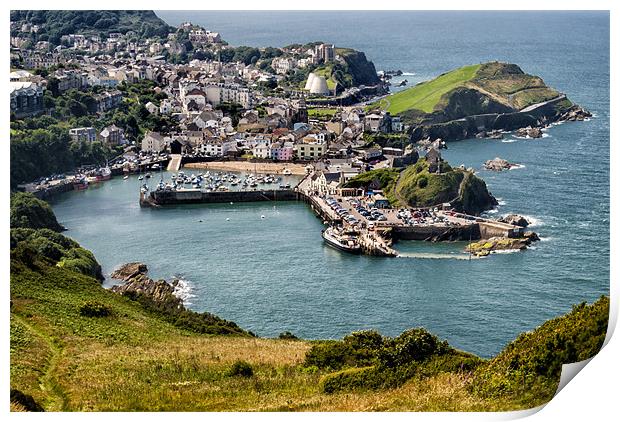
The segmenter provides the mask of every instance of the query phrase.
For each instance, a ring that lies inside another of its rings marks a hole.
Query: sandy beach
[[[285,163],[255,163],[244,161],[215,161],[213,162],[191,163],[186,164],[182,167],[193,169],[224,170],[222,171],[252,172],[274,174],[282,174],[285,169],[289,169],[292,175],[306,175],[305,165],[301,164]]]

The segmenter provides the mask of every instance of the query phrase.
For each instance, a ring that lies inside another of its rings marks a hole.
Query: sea
[[[321,236],[322,222],[301,202],[277,202],[194,205],[155,209],[138,207],[139,182],[135,175],[126,181],[119,177],[86,191],[68,193],[51,201],[58,220],[68,228],[67,234],[95,253],[106,275],[125,262],[140,261],[147,263],[152,278],[182,279],[178,293],[192,311],[207,311],[233,321],[262,337],[274,337],[287,330],[305,339],[340,338],[355,330],[375,329],[391,337],[413,327],[425,327],[455,347],[486,357],[495,355],[522,332],[532,330],[549,319],[570,311],[573,305],[608,294],[610,278],[609,93],[609,14],[605,12],[534,11],[530,12],[406,12],[350,11],[290,12],[160,11],[155,12],[172,26],[188,21],[218,32],[233,46],[275,46],[320,41],[362,50],[379,70],[401,70],[410,85],[464,65],[495,60],[516,63],[526,72],[541,78],[595,115],[588,121],[563,123],[546,129],[541,139],[527,139],[508,134],[502,140],[472,139],[450,143],[442,155],[452,164],[473,167],[501,204],[487,215],[524,214],[542,239],[526,251],[493,255],[483,259],[468,259],[462,242],[442,243],[403,241],[395,245],[401,257],[387,258],[348,255],[324,245]],[[499,173],[483,170],[482,163],[497,156],[519,164],[519,168]],[[107,277],[106,288],[115,283]]]

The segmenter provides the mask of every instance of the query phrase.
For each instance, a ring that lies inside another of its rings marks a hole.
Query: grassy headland
[[[368,106],[368,110],[383,109],[394,115],[399,115],[409,123],[439,123],[474,115],[493,113],[509,113],[519,111],[531,105],[541,103],[559,97],[559,92],[545,85],[544,81],[539,77],[524,73],[517,65],[497,62],[465,66],[443,74],[432,80],[420,83],[412,87],[390,95]],[[556,106],[564,110],[573,105],[567,100]]]
[[[347,182],[346,187],[367,187],[372,183],[381,187],[386,197],[393,206],[429,207],[442,204],[446,202],[452,202],[455,208],[471,214],[477,214],[496,205],[496,199],[488,192],[485,182],[477,177],[470,171],[459,168],[452,168],[445,160],[440,163],[441,169],[440,173],[429,171],[429,164],[423,156],[416,164],[402,169],[387,168],[374,170],[360,174]]]
[[[481,65],[469,65],[444,74],[432,80],[420,83],[415,86],[388,96],[380,100],[377,104],[373,104],[373,107],[377,106],[395,115],[399,114],[407,110],[412,109],[420,110],[427,113],[432,113],[445,94],[473,79]]]

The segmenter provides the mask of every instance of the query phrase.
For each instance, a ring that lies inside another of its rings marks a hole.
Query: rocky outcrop
[[[139,262],[131,262],[123,265],[114,271],[110,277],[127,282],[122,285],[112,287],[112,291],[124,295],[130,295],[137,296],[142,295],[147,297],[158,304],[165,304],[166,307],[177,308],[183,306],[182,300],[175,295],[175,290],[178,280],[174,280],[171,284],[163,280],[159,280],[155,281],[147,276],[148,270],[147,265]]]
[[[139,275],[144,275],[148,273],[147,265],[139,262],[131,262],[123,265],[117,269],[112,272],[111,277],[115,279],[127,281]]]
[[[582,121],[591,118],[592,114],[588,111],[579,106],[575,105],[565,112],[561,114],[558,120],[561,121]]]
[[[490,138],[491,139],[503,139],[503,132],[500,130],[494,130],[486,131],[482,131],[477,133],[475,137],[478,139]]]
[[[542,129],[538,127],[524,127],[526,128],[521,128],[516,131],[516,135],[520,137],[535,138],[541,138],[543,134]]]
[[[470,171],[466,171],[462,182],[459,188],[459,197],[453,202],[454,208],[469,214],[478,215],[482,212],[491,209],[497,205],[498,205],[498,201],[488,190],[486,183],[481,179],[477,177]]]
[[[515,163],[511,163],[503,158],[496,157],[495,159],[491,160],[487,160],[484,164],[484,168],[488,170],[497,171],[509,170],[510,169],[519,166]]]
[[[506,251],[525,250],[534,241],[538,240],[538,236],[534,232],[529,232],[522,237],[518,238],[496,237],[481,240],[468,245],[465,250],[477,256],[487,256],[493,252],[502,251]]]
[[[165,280],[153,280],[142,274],[140,274],[130,279],[123,285],[111,287],[113,291],[122,295],[142,295],[146,296],[157,303],[164,303],[170,307],[183,307],[182,300],[174,295],[175,286],[166,282]]]
[[[500,222],[506,223],[521,227],[528,227],[530,223],[525,217],[515,214],[510,214],[505,216],[498,219],[499,223]]]

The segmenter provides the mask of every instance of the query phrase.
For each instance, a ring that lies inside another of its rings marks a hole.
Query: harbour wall
[[[476,240],[481,238],[481,235],[478,224],[472,224],[466,226],[450,227],[431,225],[397,226],[392,227],[392,237],[396,240],[426,240],[439,241]]]
[[[297,192],[291,189],[267,190],[245,191],[205,192],[198,189],[189,189],[177,191],[156,191],[152,192],[147,196],[151,204],[162,205],[172,205],[198,203],[215,203],[238,202],[286,201],[297,200],[298,196]]]
[[[35,197],[42,200],[46,200],[56,195],[74,190],[72,183],[59,183],[59,184],[43,189],[32,192]]]

